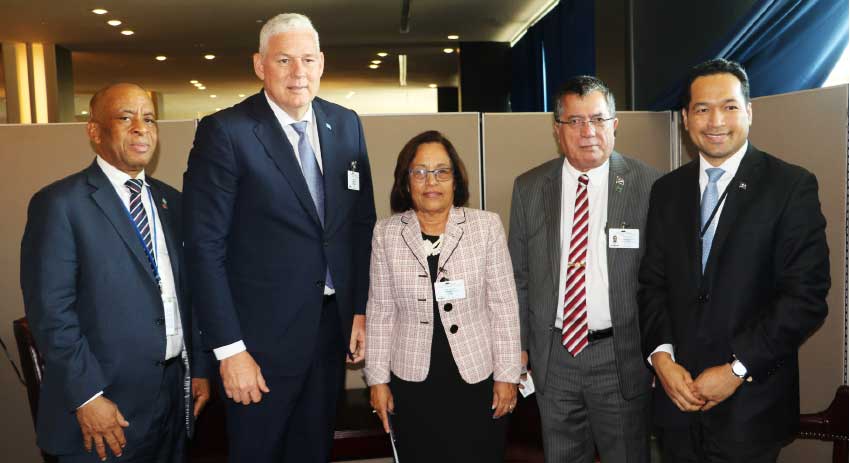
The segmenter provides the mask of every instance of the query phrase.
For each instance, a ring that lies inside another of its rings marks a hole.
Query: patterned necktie
[[[139,179],[128,179],[125,184],[130,192],[130,206],[129,208],[131,217],[143,241],[151,268],[158,285],[160,284],[160,278],[156,268],[155,256],[152,244],[150,225],[146,212],[143,206],[141,191],[143,187],[143,180]]]
[[[585,273],[587,257],[589,218],[589,205],[587,189],[589,178],[586,174],[582,174],[577,184],[573,223],[569,250],[568,265],[563,305],[562,343],[572,356],[576,356],[588,345],[588,331],[587,318]]]
[[[307,120],[291,124],[291,127],[299,134],[298,153],[302,171],[315,206],[321,224],[324,228],[325,202],[325,195],[322,174],[316,157],[306,132],[308,124]],[[333,284],[329,270],[330,269],[326,269],[325,285],[333,290]]]
[[[705,226],[716,206],[718,201],[718,194],[717,183],[725,171],[720,168],[710,168],[705,170],[708,176],[708,182],[702,196],[701,205],[701,225],[700,232]],[[702,270],[704,271],[711,248],[716,226],[716,222],[708,227],[703,236],[702,241],[702,254],[701,258]]]

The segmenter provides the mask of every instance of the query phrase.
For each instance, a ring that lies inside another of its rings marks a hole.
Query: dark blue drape
[[[695,60],[693,64],[714,58],[725,58],[740,62],[746,68],[750,81],[751,97],[770,95],[820,87],[826,80],[848,43],[848,0],[763,0],[755,3],[750,12],[739,20],[728,35],[721,40],[704,55]],[[652,110],[666,110],[678,108],[687,73],[685,68],[679,83],[656,99]]]
[[[511,110],[515,112],[536,111],[550,111],[553,106],[551,98],[563,82],[574,75],[586,74],[591,75],[595,74],[594,0],[563,0],[536,24],[528,30],[526,34],[511,50],[512,70]]]

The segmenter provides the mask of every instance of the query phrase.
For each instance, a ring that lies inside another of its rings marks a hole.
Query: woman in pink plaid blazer
[[[365,375],[371,391],[371,403],[388,433],[392,424],[401,462],[502,462],[507,419],[499,419],[514,409],[520,372],[520,330],[515,285],[503,227],[497,214],[463,207],[469,198],[466,170],[450,141],[437,131],[427,131],[411,139],[399,153],[391,199],[394,215],[377,223],[373,234],[369,298],[366,309],[367,339]]]

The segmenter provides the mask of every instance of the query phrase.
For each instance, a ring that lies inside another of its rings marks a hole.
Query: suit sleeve
[[[354,212],[353,235],[353,291],[354,314],[365,314],[369,289],[370,263],[372,235],[376,220],[372,178],[363,128],[359,116],[354,115],[358,128],[359,137],[358,146],[359,152],[360,190]]]
[[[646,230],[645,252],[642,259],[638,276],[639,284],[638,299],[641,336],[641,344],[644,358],[648,358],[657,347],[663,344],[675,344],[672,332],[672,327],[668,312],[667,271],[665,267],[664,244],[664,231],[665,227],[663,213],[664,197],[656,182],[651,191]]]
[[[528,290],[528,254],[525,212],[522,197],[521,187],[518,179],[514,181],[510,216],[508,246],[513,269],[514,278],[517,295],[521,342],[521,350],[528,351],[529,313]]]
[[[825,230],[826,222],[821,212],[816,177],[805,171],[791,187],[792,192],[776,227],[772,270],[776,283],[771,305],[764,308],[755,320],[732,338],[732,350],[748,369],[748,373],[758,380],[770,375],[773,370],[781,366],[785,358],[794,355],[805,340],[824,320],[828,310],[825,298],[830,287],[829,258]]]
[[[517,299],[511,261],[502,224],[498,216],[487,214],[491,222],[488,227],[489,237],[487,259],[485,281],[487,306],[491,314],[494,371],[493,376],[495,381],[519,383],[521,363],[520,358],[520,326]]]
[[[70,221],[68,212],[63,202],[40,192],[34,196],[28,208],[28,218],[21,247],[21,283],[26,314],[34,335],[38,348],[50,370],[49,374],[59,378],[64,387],[64,403],[67,410],[72,412],[99,392],[104,390],[109,384],[96,357],[90,349],[88,341],[80,326],[77,303],[77,276],[79,265],[73,227]]]
[[[230,344],[243,338],[225,267],[229,232],[232,225],[234,206],[239,184],[240,173],[235,150],[225,130],[217,120],[207,116],[199,124],[184,179],[183,205],[186,264],[196,312],[200,328],[209,347],[215,348]]]
[[[371,274],[368,302],[366,306],[366,350],[364,371],[368,385],[390,383],[390,362],[396,311],[392,288],[392,278],[386,261],[382,228],[379,224],[374,233],[370,269]]]

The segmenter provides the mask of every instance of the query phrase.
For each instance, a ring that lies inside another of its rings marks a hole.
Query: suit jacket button
[[[453,308],[452,304],[451,303],[447,303],[444,305],[444,309],[446,312],[450,312]]]
[[[318,280],[320,281],[316,281],[315,284],[316,286],[321,288],[322,287],[324,286],[324,281]]]
[[[459,329],[457,325],[452,325],[449,330],[451,332],[449,333],[455,334],[458,330]]]
[[[165,320],[164,318],[160,317],[155,320],[156,325],[161,326],[164,324]]]

